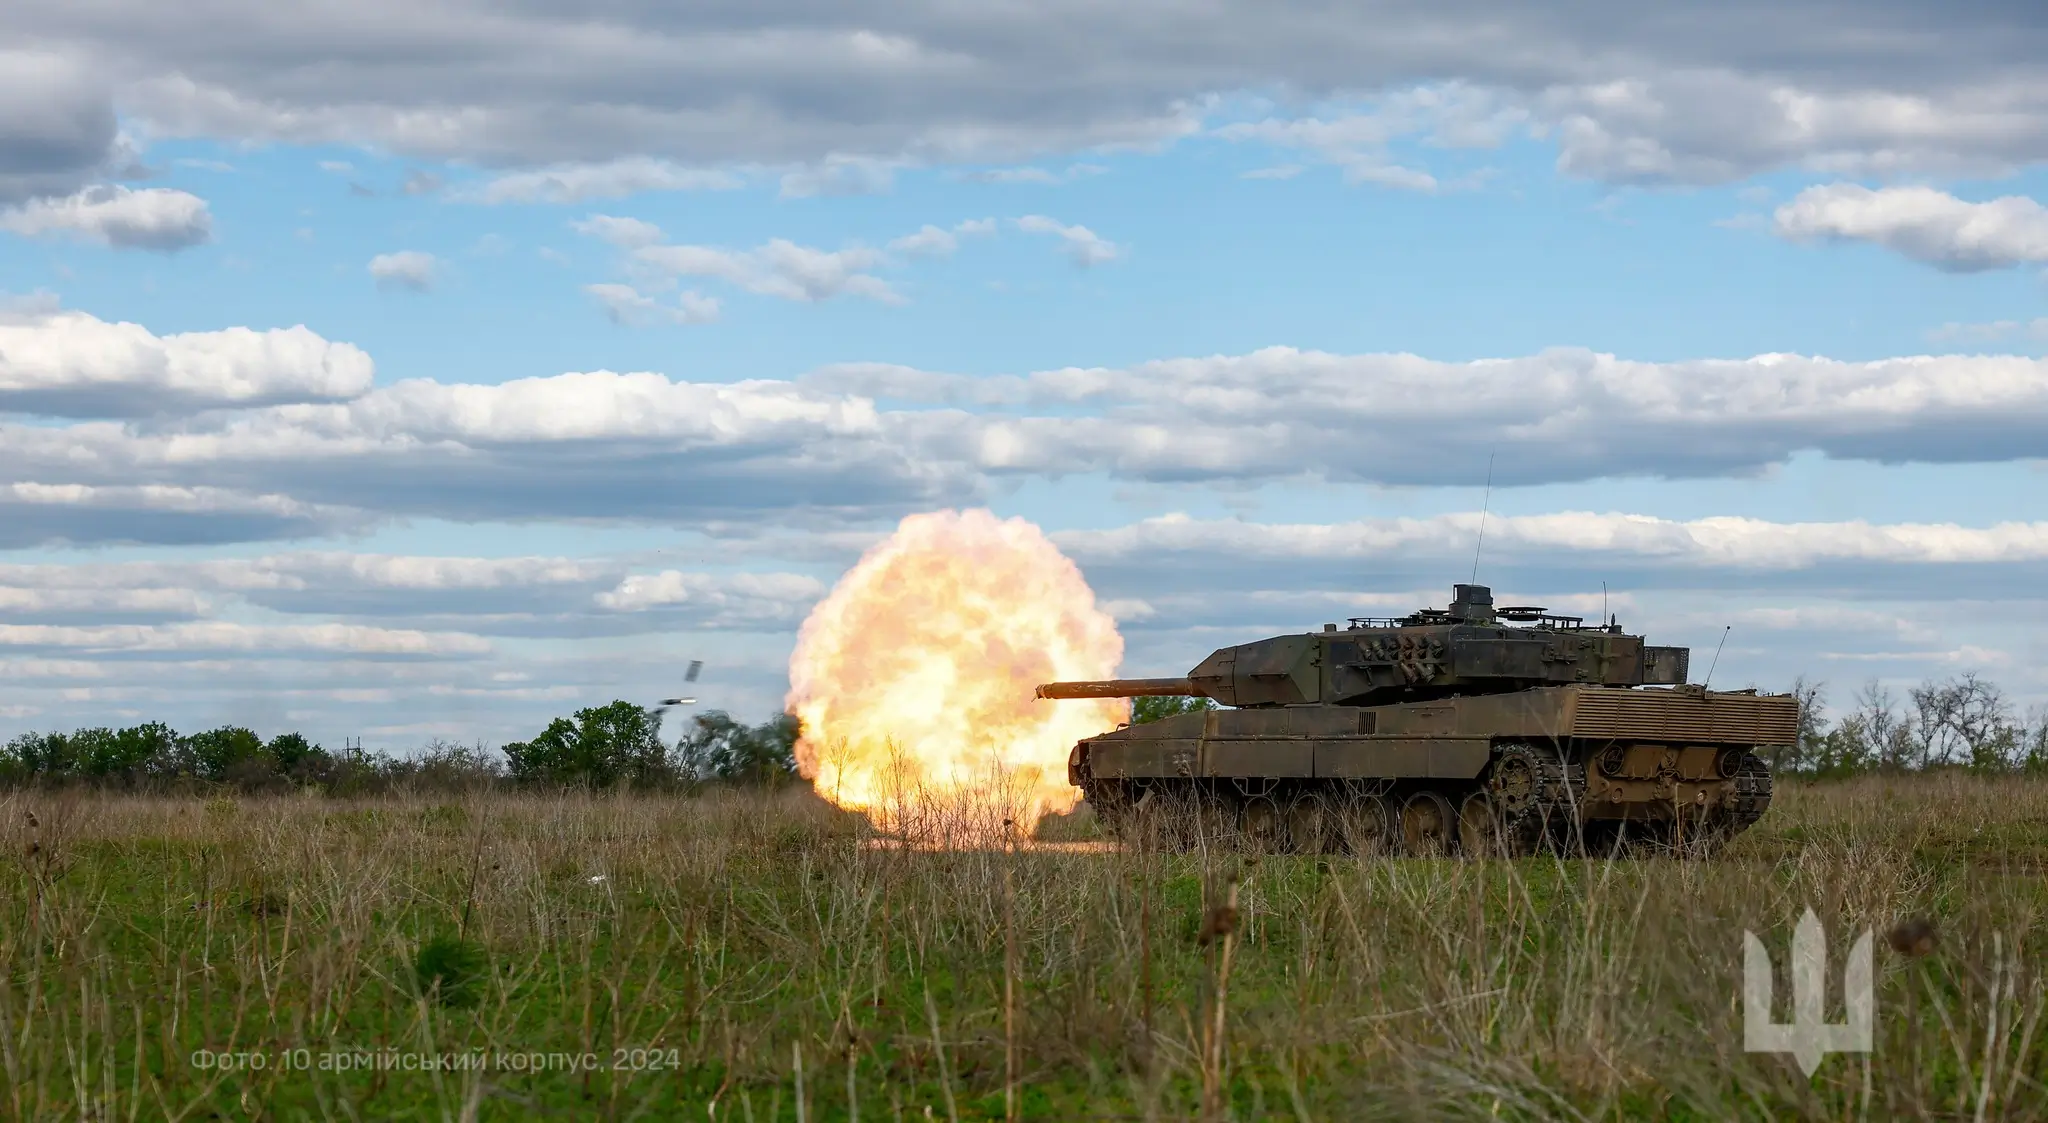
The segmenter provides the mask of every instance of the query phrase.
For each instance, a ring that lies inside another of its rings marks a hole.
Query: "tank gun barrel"
[[[1174,678],[1126,679],[1058,682],[1039,685],[1036,689],[1036,696],[1041,699],[1068,699],[1155,696],[1204,696],[1187,677]]]

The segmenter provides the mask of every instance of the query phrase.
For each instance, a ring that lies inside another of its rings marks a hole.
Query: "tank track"
[[[1504,809],[1504,825],[1523,853],[1550,846],[1574,851],[1583,847],[1580,810],[1586,790],[1584,761],[1567,759],[1561,753],[1522,743],[1510,743],[1499,748],[1490,771],[1498,775],[1505,760],[1526,760],[1535,777],[1533,797],[1524,808]]]
[[[1729,837],[1746,830],[1760,820],[1768,809],[1772,798],[1773,778],[1767,765],[1753,752],[1744,752],[1733,780],[1734,798],[1726,810],[1723,829]]]
[[[1539,744],[1516,742],[1499,746],[1478,789],[1493,799],[1502,835],[1512,855],[1547,851],[1572,855],[1655,851],[1673,846],[1672,823],[1627,825],[1618,820],[1584,821],[1581,809],[1587,793],[1587,761]],[[1140,804],[1141,789],[1127,781],[1097,780],[1082,774],[1080,785],[1107,833],[1134,842],[1141,832],[1150,843],[1183,850],[1205,839],[1225,840],[1237,833],[1240,800],[1206,786],[1161,785]],[[1705,831],[1681,848],[1708,855],[1762,819],[1770,804],[1773,784],[1768,765],[1752,751],[1743,753],[1732,781],[1733,795],[1709,821]],[[1337,807],[1350,798],[1334,789],[1318,797]],[[1140,833],[1140,813],[1145,806],[1153,809]],[[1453,808],[1461,797],[1450,795]]]

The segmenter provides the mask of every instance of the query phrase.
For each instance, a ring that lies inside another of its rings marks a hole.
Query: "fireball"
[[[800,771],[827,800],[867,815],[886,831],[928,831],[934,809],[965,813],[980,826],[1008,820],[1026,834],[1043,814],[1070,810],[1082,795],[1066,779],[1066,761],[1075,741],[1112,728],[1128,717],[1128,703],[1120,699],[1051,702],[1034,698],[1034,685],[1052,680],[1112,678],[1123,655],[1114,620],[1099,609],[1082,573],[1030,521],[998,518],[987,510],[946,511],[907,516],[891,537],[869,550],[807,617],[791,658],[788,707],[803,723],[796,753]]]

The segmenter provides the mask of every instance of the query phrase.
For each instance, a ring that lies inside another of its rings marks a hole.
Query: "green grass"
[[[201,801],[17,792],[0,799],[0,1114],[17,1119],[754,1119],[804,1120],[1003,1118],[1011,1066],[1023,1118],[1197,1119],[1208,1078],[1231,1119],[2048,1118],[2043,944],[2048,928],[2048,784],[1929,777],[1786,787],[1766,820],[1715,861],[1481,862],[1135,854],[1073,846],[1015,852],[875,848],[860,824],[794,792],[678,798],[558,796],[344,802],[292,797]],[[1879,930],[1876,1051],[1831,1057],[1810,1081],[1787,1058],[1743,1052],[1739,996],[1743,929],[1758,931],[1782,964],[1792,922],[1810,905],[1827,925],[1837,956],[1861,927]],[[1238,893],[1219,1067],[1205,1046],[1224,949],[1198,936],[1233,878]],[[1922,960],[1892,953],[1882,933],[1914,915],[1935,919],[1940,947]],[[359,1059],[426,1055],[482,1065],[435,1072],[356,1066]],[[1062,840],[1090,837],[1085,814],[1054,825]],[[192,1063],[201,1051],[231,1056],[227,1070]]]

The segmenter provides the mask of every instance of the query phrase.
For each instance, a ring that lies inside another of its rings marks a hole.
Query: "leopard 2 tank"
[[[1409,854],[1523,854],[1544,847],[1596,849],[1635,842],[1713,848],[1758,821],[1771,801],[1771,776],[1758,750],[1795,741],[1800,717],[1795,697],[1688,685],[1689,649],[1650,645],[1609,619],[1596,623],[1534,607],[1496,606],[1487,586],[1459,584],[1448,606],[1390,619],[1363,618],[1218,649],[1181,678],[1047,683],[1036,688],[1039,699],[1166,695],[1208,699],[1220,706],[1129,725],[1078,742],[1069,756],[1069,776],[1110,832],[1129,837],[1139,830],[1184,846],[1205,837],[1285,851],[1388,849]]]

